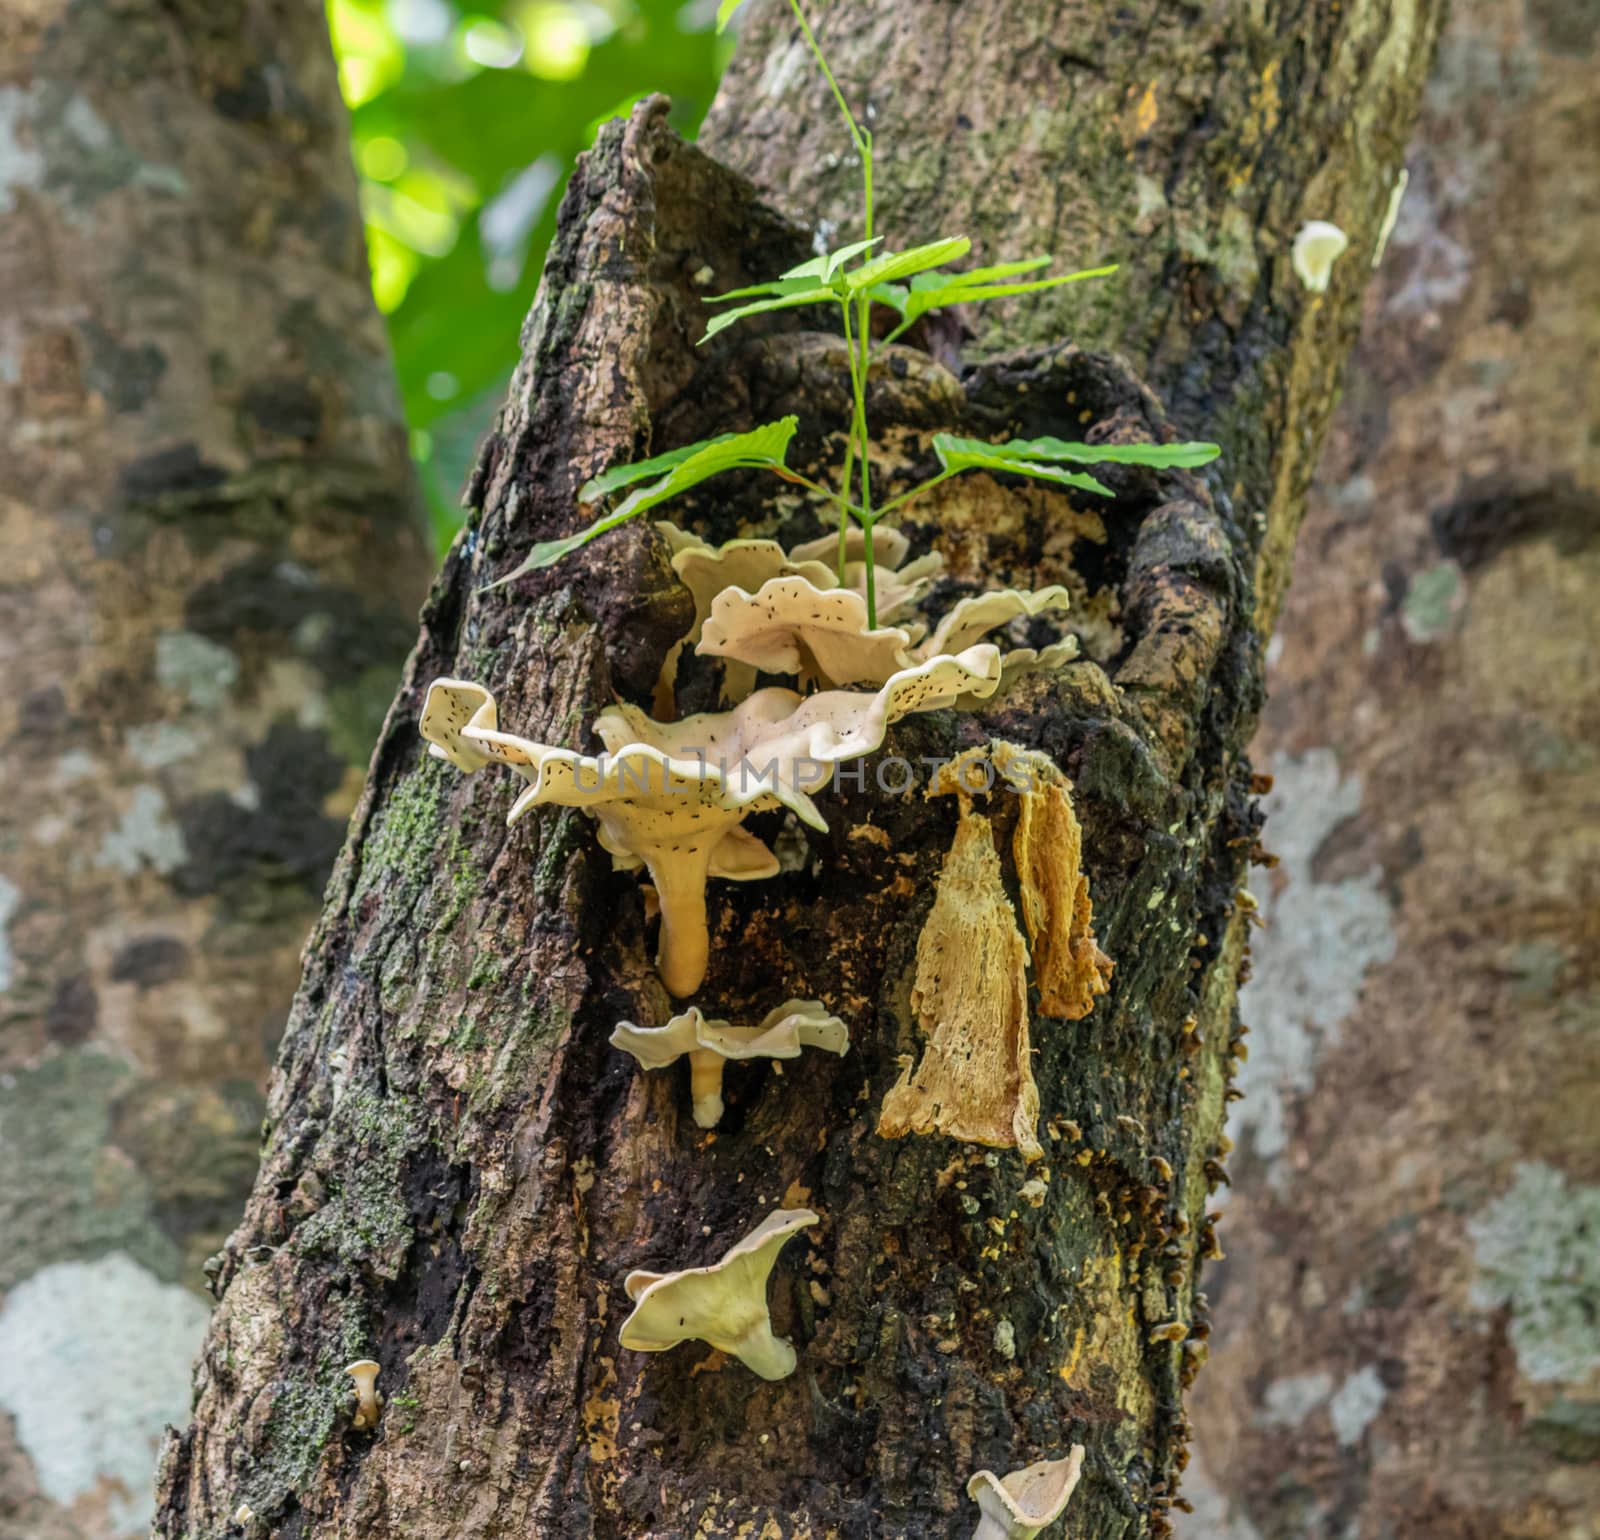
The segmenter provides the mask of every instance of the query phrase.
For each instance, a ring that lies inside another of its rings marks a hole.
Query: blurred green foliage
[[[715,35],[715,0],[327,0],[330,29],[352,127],[376,300],[387,318],[419,473],[442,549],[460,523],[459,494],[478,440],[490,423],[518,354],[518,331],[533,298],[560,197],[577,154],[591,143],[600,124],[654,90],[672,96],[674,125],[689,135],[701,121],[733,42]]]

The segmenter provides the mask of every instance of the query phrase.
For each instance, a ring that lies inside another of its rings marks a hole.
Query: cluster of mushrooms
[[[872,579],[879,624],[868,626],[864,541],[852,531],[841,572],[834,535],[788,550],[770,539],[739,539],[716,546],[663,521],[673,569],[695,597],[694,627],[666,658],[650,714],[624,702],[604,708],[594,725],[603,755],[537,743],[500,729],[494,697],[478,683],[442,677],[430,685],[419,728],[432,753],[470,774],[498,761],[527,782],[507,816],[510,824],[546,803],[577,807],[592,816],[616,870],[646,873],[660,914],[657,966],[668,993],[685,1001],[702,986],[709,960],[707,881],[769,879],[781,870],[777,855],[743,825],[749,815],[782,807],[815,830],[827,827],[811,795],[831,782],[838,766],[878,750],[890,725],[908,714],[948,707],[971,709],[1025,674],[1056,671],[1076,655],[1075,639],[1003,652],[988,636],[1011,621],[1067,609],[1066,589],[996,590],[960,600],[930,629],[910,615],[943,569],[938,553],[908,562],[909,544],[897,530],[876,531]],[[1039,1155],[1024,970],[1031,964],[1045,1011],[1081,1017],[1106,988],[1112,964],[1096,947],[1067,780],[1047,757],[1001,742],[944,765],[928,793],[959,796],[961,819],[920,944],[912,1002],[926,1041],[920,1066],[906,1069],[881,1108],[880,1134],[940,1133]],[[692,1339],[708,1342],[771,1381],[795,1371],[795,1348],[772,1331],[765,1288],[781,1247],[820,1216],[808,1209],[776,1209],[710,1266],[662,1274],[634,1270],[624,1282],[634,1309],[620,1330],[623,1347],[655,1353]],[[817,1000],[789,999],[752,1026],[707,1019],[693,1004],[658,1027],[619,1022],[610,1041],[649,1071],[689,1059],[693,1118],[707,1130],[720,1122],[727,1060],[796,1058],[807,1048],[845,1055],[850,1031]],[[1083,1448],[1003,1477],[981,1470],[968,1485],[983,1515],[974,1539],[1035,1535],[1061,1512],[1079,1477]],[[1012,840],[1026,941],[1002,883],[991,822],[973,809],[973,798],[993,789],[996,771],[1024,798]],[[675,679],[683,649],[723,660],[723,709],[675,719]],[[794,676],[798,687],[755,687],[758,673]]]

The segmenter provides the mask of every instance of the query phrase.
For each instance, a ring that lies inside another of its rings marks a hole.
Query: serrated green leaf
[[[946,434],[934,436],[933,446],[943,468],[950,473],[979,469],[1023,475],[1109,496],[1114,495],[1110,489],[1090,475],[1061,470],[1057,467],[1006,453],[1007,446],[994,446],[978,440],[965,439]]]
[[[703,343],[737,321],[751,315],[802,305],[826,302],[837,302],[838,296],[833,289],[824,287],[807,290],[799,293],[758,300],[719,314],[710,321],[701,342]]]
[[[735,435],[721,434],[639,462],[611,468],[586,482],[578,491],[579,502],[592,502],[622,487],[661,473],[681,463],[700,451],[713,445],[725,442]]]
[[[970,239],[963,237],[945,239],[897,253],[884,253],[844,276],[846,287],[853,294],[878,284],[887,283],[936,267],[965,255],[970,249]]]
[[[1212,462],[1221,454],[1220,446],[1210,442],[1194,441],[1162,444],[1094,445],[1047,437],[1031,440],[1013,440],[1002,446],[993,446],[1005,453],[1040,461],[1066,461],[1085,464],[1115,463],[1157,468],[1195,468]]]
[[[790,441],[797,429],[798,419],[792,415],[741,434],[732,434],[690,447],[689,453],[671,465],[660,479],[638,487],[616,507],[576,534],[535,545],[518,569],[487,587],[496,588],[529,572],[549,566],[594,539],[717,474],[737,469],[783,468]],[[649,465],[671,460],[677,452],[640,464]]]
[[[717,34],[723,32],[744,0],[721,0],[717,13],[716,26]]]

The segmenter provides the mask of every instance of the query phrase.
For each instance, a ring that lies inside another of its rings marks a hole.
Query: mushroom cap
[[[809,696],[781,687],[765,687],[728,712],[700,713],[669,723],[658,722],[628,703],[607,708],[596,721],[596,731],[613,755],[647,754],[748,811],[785,805],[813,828],[826,828],[808,793],[830,782],[835,764],[876,751],[891,723],[910,713],[948,706],[967,691],[986,697],[999,686],[999,650],[984,643],[895,672],[876,692],[822,691]],[[513,809],[513,818],[536,801],[564,799],[543,796],[536,782]],[[584,796],[573,804],[592,807],[597,801],[590,771]],[[625,795],[638,776],[613,776]],[[665,800],[679,810],[689,799],[680,793]],[[546,755],[570,755],[570,751],[544,751]]]
[[[753,593],[733,585],[717,595],[702,628],[697,652],[734,659],[767,672],[815,676],[832,685],[858,683],[882,684],[898,672],[940,656],[959,655],[996,628],[1020,617],[1032,617],[1048,609],[1066,609],[1071,601],[1066,589],[1056,584],[1037,591],[998,590],[962,599],[944,616],[931,636],[919,641],[920,627],[868,626],[864,597],[849,588],[820,588],[801,576],[771,578]]]
[[[809,1209],[779,1210],[769,1213],[760,1224],[711,1265],[662,1275],[636,1269],[625,1278],[624,1287],[635,1308],[619,1332],[621,1345],[637,1351],[662,1352],[688,1339],[702,1340],[736,1357],[767,1379],[782,1378],[794,1369],[793,1347],[772,1335],[765,1288],[779,1250],[797,1231],[818,1222],[818,1215]]]
[[[696,1006],[673,1018],[660,1028],[644,1028],[627,1021],[617,1023],[610,1040],[613,1045],[631,1054],[644,1068],[664,1068],[685,1054],[705,1050],[726,1059],[743,1060],[761,1057],[788,1059],[799,1057],[804,1047],[814,1047],[843,1056],[849,1051],[849,1033],[842,1019],[828,1013],[820,1001],[790,1000],[767,1014],[756,1027],[735,1027],[722,1020],[707,1021]]]
[[[967,1485],[968,1495],[977,1501],[984,1516],[1005,1526],[1005,1533],[1016,1540],[1029,1540],[1062,1514],[1079,1480],[1085,1453],[1084,1445],[1074,1445],[1065,1459],[1042,1461],[1001,1477],[986,1469],[973,1474]]]
[[[909,555],[910,541],[903,531],[891,526],[884,526],[873,531],[873,551],[875,565],[891,570],[898,569]],[[795,562],[816,561],[826,564],[831,568],[837,557],[838,536],[835,531],[791,548],[790,556]],[[845,540],[845,559],[847,564],[864,562],[866,551],[865,531],[858,525],[852,524],[847,528]]]
[[[1349,238],[1338,225],[1322,220],[1312,220],[1304,224],[1296,235],[1291,250],[1292,264],[1296,274],[1308,290],[1321,293],[1327,289],[1333,266],[1349,245]]]
[[[602,824],[605,848],[624,865],[649,860],[688,841],[715,866],[740,879],[773,874],[777,865],[753,837],[740,835],[736,848],[715,849],[745,814],[786,805],[814,829],[826,828],[808,793],[831,781],[833,765],[877,750],[889,725],[907,714],[944,707],[969,694],[985,699],[998,687],[1002,673],[998,648],[982,643],[950,656],[939,656],[894,673],[876,692],[822,691],[808,697],[781,687],[762,689],[728,712],[702,713],[665,724],[628,704],[607,707],[594,724],[607,753],[594,757],[497,730],[493,697],[479,686],[442,678],[430,688],[423,729],[437,752],[456,763],[500,761],[530,781],[510,811],[510,823],[542,803],[575,806],[594,814]]]
[[[906,629],[891,626],[868,629],[865,597],[849,588],[819,588],[801,576],[771,578],[754,593],[731,586],[716,596],[696,650],[702,654],[730,657],[769,673],[814,675],[835,686],[865,681],[876,685],[920,660],[911,653],[913,638]]]
[[[917,648],[918,656],[923,658],[956,653],[977,642],[1000,626],[1020,617],[1032,618],[1048,610],[1067,610],[1070,606],[1070,595],[1062,585],[1050,585],[1038,590],[998,589],[963,598],[940,620],[931,636]]]
[[[669,544],[671,566],[693,595],[697,613],[688,640],[697,641],[716,595],[731,585],[756,588],[770,578],[785,575],[805,576],[819,587],[832,587],[837,580],[825,560],[787,553],[776,541],[765,539],[736,539],[715,547],[664,519],[654,526]]]
[[[482,685],[441,676],[430,684],[419,723],[420,734],[430,745],[430,755],[451,762],[470,775],[491,762],[491,757],[462,737],[466,728],[493,731],[497,726],[496,706],[492,695]]]
[[[997,698],[1005,695],[1013,685],[1032,675],[1057,673],[1078,656],[1078,640],[1074,635],[1040,649],[1026,648],[1012,649],[1002,655],[1000,683],[992,695]],[[957,710],[968,711],[977,709],[988,697],[964,694],[955,704]]]
[[[368,1359],[353,1362],[345,1367],[343,1371],[359,1384],[371,1385],[381,1369],[381,1365],[376,1361]]]

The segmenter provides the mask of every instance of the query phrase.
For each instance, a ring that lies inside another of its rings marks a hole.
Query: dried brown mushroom
[[[920,935],[911,1002],[926,1043],[914,1070],[909,1059],[882,1103],[878,1132],[885,1137],[935,1133],[997,1146],[1016,1146],[1028,1161],[1043,1154],[1036,1134],[1039,1101],[1033,1074],[1026,973],[1031,959],[1004,885],[991,820],[972,811],[972,798],[1004,782],[1020,801],[1012,848],[1041,1007],[1048,1014],[1073,1019],[1086,1015],[1108,987],[1113,964],[1095,943],[1087,878],[1082,872],[1081,831],[1071,806],[1069,781],[1048,756],[1002,741],[969,751],[940,767],[927,795],[957,794],[962,808],[955,839],[941,869],[933,907]]]
[[[767,1282],[781,1247],[798,1231],[819,1221],[810,1209],[775,1210],[713,1265],[666,1274],[633,1271],[623,1285],[635,1308],[620,1329],[621,1346],[638,1351],[660,1352],[689,1339],[702,1340],[738,1359],[765,1380],[783,1379],[793,1372],[797,1359],[791,1344],[773,1334],[766,1296]]]
[[[1027,990],[1027,950],[1004,888],[990,820],[970,812],[962,817],[940,873],[933,907],[919,937],[910,1004],[927,1042],[914,1071],[908,1059],[882,1104],[877,1132],[884,1137],[937,1133],[986,1145],[1018,1148],[1026,1160],[1037,1160],[1043,1153],[1036,1134],[1039,1100],[1032,1073]]]
[[[642,1028],[630,1022],[619,1022],[609,1041],[630,1054],[647,1069],[668,1067],[684,1055],[689,1056],[694,1120],[701,1128],[715,1128],[723,1112],[722,1085],[726,1061],[758,1058],[793,1059],[809,1046],[843,1056],[850,1046],[846,1025],[817,1001],[790,1000],[768,1013],[756,1027],[735,1027],[722,1020],[707,1021],[694,1006],[658,1028]]]

